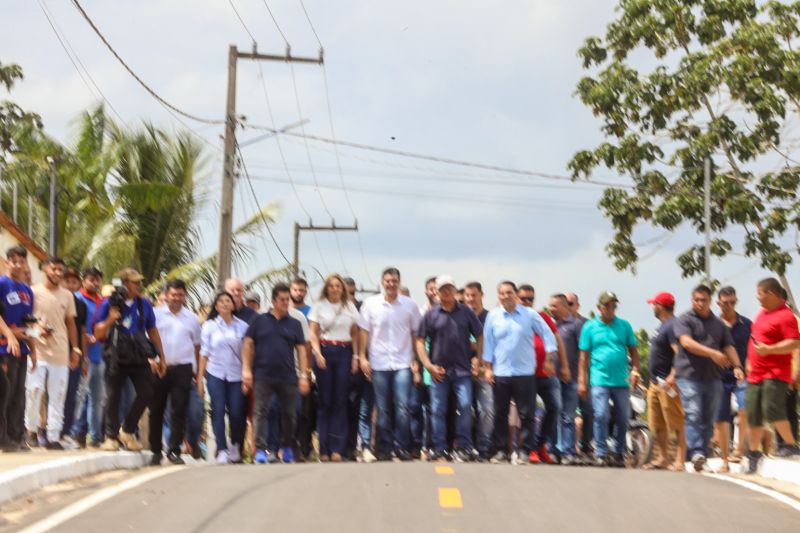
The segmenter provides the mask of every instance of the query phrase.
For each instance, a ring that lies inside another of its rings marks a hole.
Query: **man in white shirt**
[[[186,287],[184,281],[176,279],[168,282],[166,286],[166,304],[155,309],[156,324],[162,343],[167,370],[163,377],[156,376],[153,397],[150,404],[149,427],[150,448],[153,453],[151,465],[160,465],[162,458],[162,439],[165,408],[169,398],[171,407],[169,443],[167,458],[172,464],[184,464],[180,454],[180,447],[184,437],[190,393],[198,366],[201,337],[201,328],[199,320],[185,305]]]
[[[416,303],[410,298],[399,294],[400,282],[400,271],[392,266],[382,272],[382,285],[384,293],[367,298],[362,305],[359,318],[360,340],[358,344],[360,366],[365,375],[372,381],[378,413],[377,428],[377,456],[379,460],[389,460],[393,451],[398,459],[405,461],[413,459],[410,452],[410,427],[409,400],[412,389],[412,375],[413,347],[416,341],[416,332],[421,319]]]

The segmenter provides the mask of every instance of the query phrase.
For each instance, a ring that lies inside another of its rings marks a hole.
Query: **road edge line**
[[[729,482],[770,497],[790,507],[796,511],[800,512],[800,501],[777,491],[764,487],[753,482],[730,477],[725,475],[705,473],[704,476]]]

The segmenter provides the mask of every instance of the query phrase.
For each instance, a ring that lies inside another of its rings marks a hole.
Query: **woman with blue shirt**
[[[203,376],[205,376],[211,403],[211,420],[217,448],[216,459],[218,464],[241,463],[241,448],[244,440],[245,430],[244,396],[242,392],[242,351],[243,339],[248,327],[247,323],[235,317],[233,313],[235,307],[233,298],[228,292],[220,292],[215,298],[213,307],[219,315],[205,322],[202,328],[200,357],[197,385],[200,396],[204,396]],[[225,419],[226,411],[228,416],[231,446],[229,451],[225,428]]]

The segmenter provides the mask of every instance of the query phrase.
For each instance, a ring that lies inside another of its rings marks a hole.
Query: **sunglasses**
[[[534,300],[534,298],[532,297],[522,297],[521,296],[520,301],[524,302],[528,302],[532,303]]]

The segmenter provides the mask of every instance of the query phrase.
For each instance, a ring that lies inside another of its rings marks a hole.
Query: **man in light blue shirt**
[[[533,341],[535,333],[542,338],[548,358],[555,360],[557,349],[556,338],[537,311],[519,305],[517,298],[517,288],[513,282],[503,281],[498,286],[498,298],[501,306],[489,312],[484,328],[484,340],[483,363],[486,381],[494,385],[495,424],[494,445],[497,451],[491,461],[496,463],[508,460],[508,415],[511,398],[515,400],[520,417],[522,446],[521,460],[528,461],[528,455],[534,450],[534,420],[536,389],[535,375],[536,363]]]

